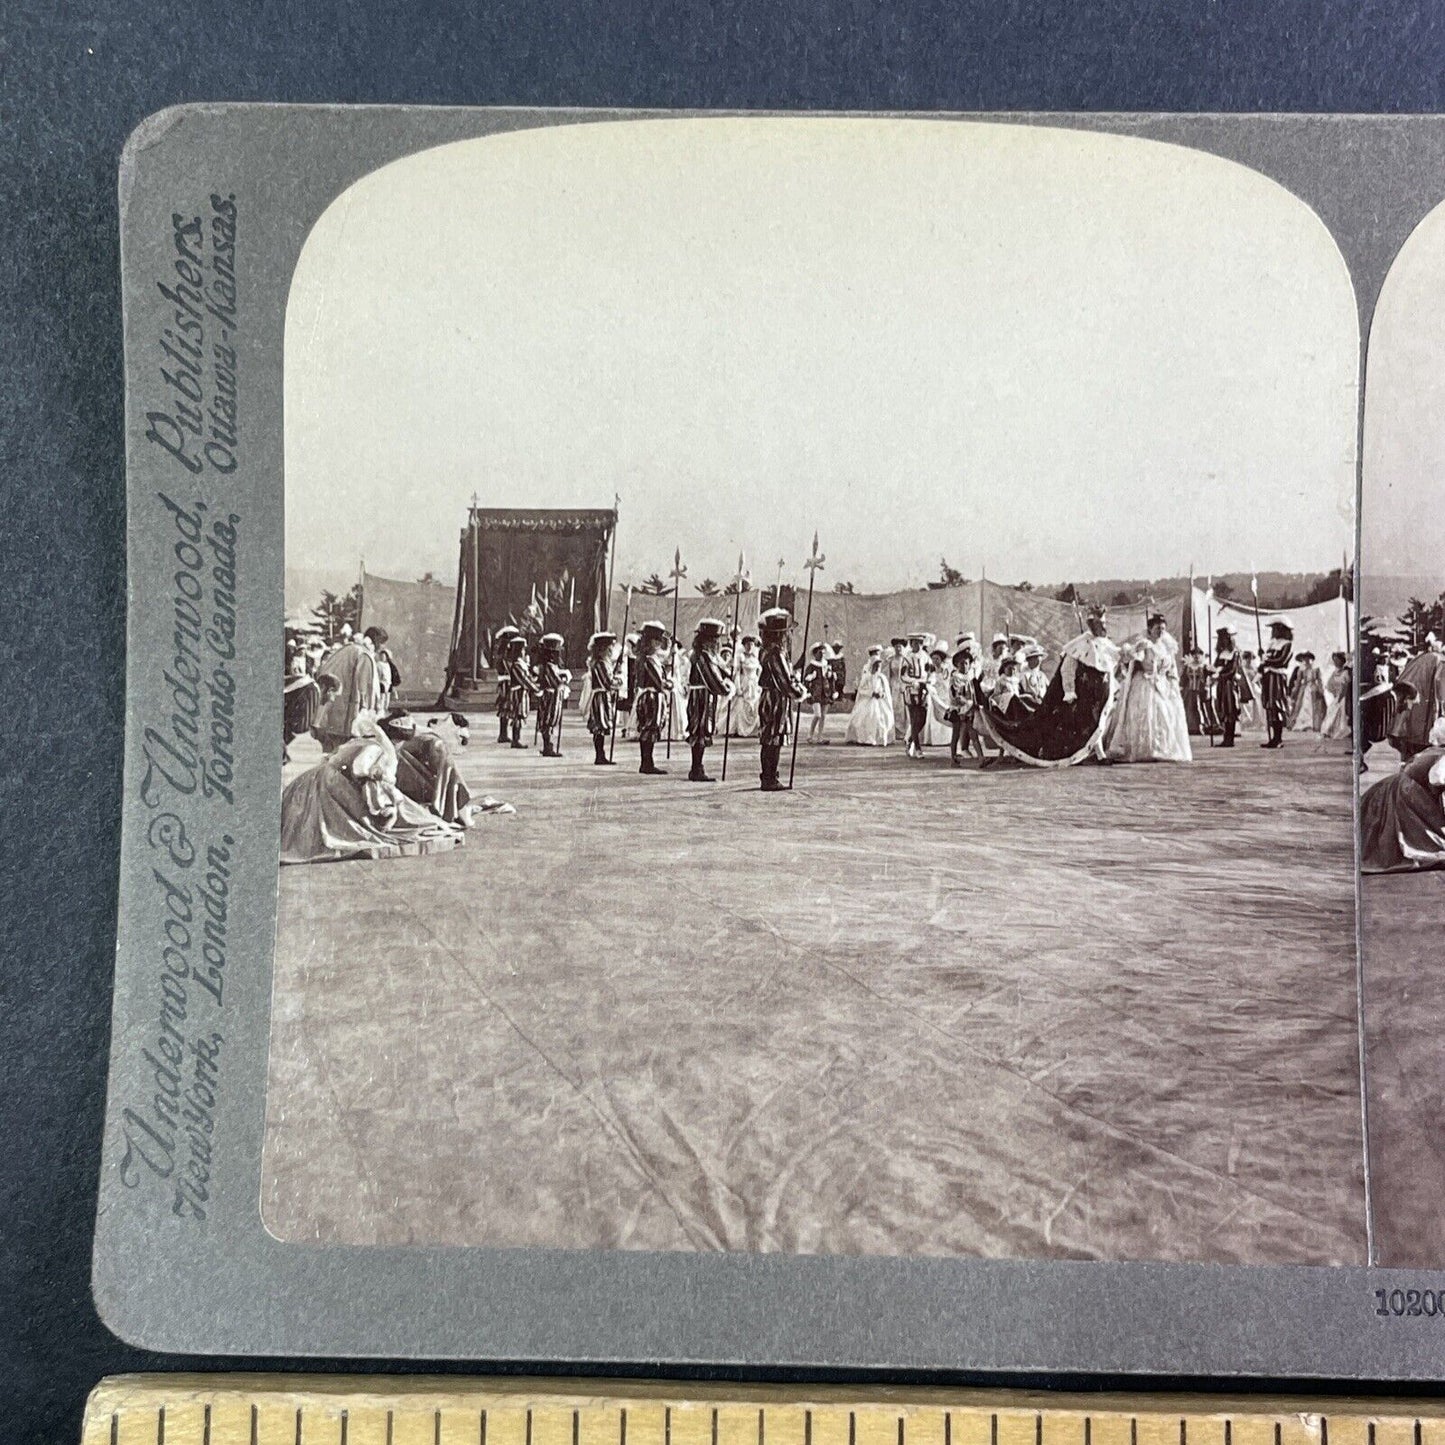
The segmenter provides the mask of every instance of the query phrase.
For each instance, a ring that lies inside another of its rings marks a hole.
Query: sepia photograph
[[[1445,1103],[1438,1031],[1445,1000],[1435,967],[1445,929],[1445,627],[1445,207],[1428,213],[1401,249],[1385,281],[1369,339],[1362,478],[1360,677],[1359,681],[1361,926],[1372,1174],[1376,1182],[1375,1227],[1379,1262],[1407,1267],[1434,1267],[1445,1257],[1445,1221],[1439,1204],[1445,1187]]]
[[[1439,1262],[1440,1098],[1416,988],[1445,913],[1445,785],[1445,572],[1433,500],[1444,465],[1445,218],[1423,225],[1392,273],[1368,351],[1359,617],[1355,561],[1361,325],[1348,268],[1319,215],[1262,172],[1182,145],[1059,127],[821,116],[571,123],[433,147],[375,169],[337,196],[306,236],[285,316],[285,573],[279,878],[261,1207],[267,1230],[286,1243],[1329,1265]],[[1377,1230],[1367,1179],[1402,1181]],[[1363,868],[1366,1014],[1355,924]]]

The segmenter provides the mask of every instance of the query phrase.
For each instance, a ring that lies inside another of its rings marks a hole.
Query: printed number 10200
[[[1409,1289],[1375,1289],[1376,1316],[1395,1317],[1445,1316],[1445,1291]]]

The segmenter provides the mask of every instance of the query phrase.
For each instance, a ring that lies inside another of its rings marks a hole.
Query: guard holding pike
[[[530,717],[532,700],[540,696],[540,691],[531,666],[525,637],[519,634],[510,638],[507,643],[507,718],[510,731],[510,746],[514,749],[525,749],[527,745],[522,740],[523,723]]]
[[[593,738],[595,751],[594,766],[612,766],[613,762],[608,755],[608,742],[615,727],[619,693],[622,682],[622,670],[618,655],[618,640],[616,634],[602,630],[589,639],[589,662],[587,714],[586,719],[588,729]]]
[[[671,688],[666,671],[666,651],[669,645],[669,632],[660,622],[648,621],[642,625],[639,638],[634,699],[634,724],[637,731],[641,760],[639,772],[646,775],[662,775],[667,771],[654,763],[654,748],[666,731]]]
[[[703,619],[698,623],[692,643],[686,709],[686,736],[691,748],[692,764],[688,777],[689,781],[707,783],[715,781],[704,769],[705,750],[713,741],[716,728],[718,699],[733,694],[735,686],[720,655],[724,623],[715,619]]]
[[[495,630],[491,649],[497,676],[496,683],[496,709],[499,721],[498,744],[506,744],[509,740],[510,717],[509,712],[509,699],[510,681],[507,670],[508,664],[508,649],[511,639],[520,635],[519,629],[509,623]]]
[[[570,696],[571,671],[564,666],[565,641],[561,634],[551,632],[540,638],[540,662],[538,672],[539,700],[538,721],[542,744],[542,756],[548,758],[562,758],[560,746],[565,705]]]
[[[780,756],[792,730],[795,706],[806,697],[806,691],[788,656],[787,649],[792,620],[787,609],[773,608],[762,613],[759,620],[762,647],[759,702],[760,762],[761,791],[787,790],[779,776]]]

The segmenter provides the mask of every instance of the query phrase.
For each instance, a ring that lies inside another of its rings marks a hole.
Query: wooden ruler
[[[703,1384],[394,1377],[222,1375],[117,1376],[100,1384],[87,1403],[83,1445],[1445,1445],[1445,1402],[1161,1395],[1067,1395],[873,1388],[753,1387]]]

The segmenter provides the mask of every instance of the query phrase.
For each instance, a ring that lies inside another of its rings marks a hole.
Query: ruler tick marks
[[[1327,1417],[1321,1416],[1320,1420],[1321,1438],[1321,1445],[1328,1445],[1328,1421]]]
[[[856,1417],[855,1412],[849,1411],[849,1433],[848,1437],[849,1445],[856,1445]],[[713,1444],[716,1445],[716,1440]]]
[[[811,1410],[805,1410],[805,1416],[804,1445],[812,1445],[812,1414]]]
[[[348,1439],[349,1417],[349,1412],[344,1408],[341,1413],[340,1422],[340,1445],[347,1445]]]
[[[162,1405],[158,1409],[157,1424],[157,1445],[165,1445],[166,1407]]]
[[[671,1434],[672,1412],[671,1407],[666,1407],[664,1415],[664,1445],[671,1445]]]
[[[530,1406],[527,1408],[525,1420],[525,1439],[526,1445],[532,1445],[533,1439],[533,1412]]]
[[[575,1408],[572,1413],[572,1445],[579,1445],[580,1430],[579,1411]]]
[[[711,1413],[711,1445],[718,1445],[718,1411],[715,1406]],[[576,1440],[573,1445],[577,1445]]]
[[[897,1445],[905,1445],[905,1425],[904,1418],[900,1416],[897,1423]]]
[[[761,1407],[758,1412],[758,1445],[764,1445],[765,1439],[765,1411]]]
[[[251,1407],[250,1416],[250,1436],[249,1434],[250,1445],[258,1445],[258,1407],[253,1403]]]
[[[203,1445],[210,1445],[211,1439],[211,1427],[212,1407],[208,1402],[204,1407],[203,1416]]]
[[[295,1419],[295,1430],[294,1445],[303,1445],[303,1414],[302,1409],[299,1405],[296,1410]]]
[[[110,1431],[110,1445],[118,1445],[118,1430],[119,1420],[117,1412],[113,1412],[111,1416]]]
[[[1035,1425],[1035,1445],[1043,1445],[1043,1418],[1042,1413],[1037,1413]]]
[[[437,1409],[434,1413],[434,1430],[433,1435],[434,1445],[440,1445],[441,1437],[441,1410]],[[297,1445],[301,1445],[298,1440]]]
[[[951,1411],[946,1411],[944,1418],[944,1445],[952,1445],[952,1433],[951,1429],[952,1421],[952,1416]]]
[[[1091,1416],[1086,1415],[1084,1421],[1084,1439],[1085,1445],[1091,1445],[1091,1429],[1092,1421]]]
[[[1179,1424],[1179,1445],[1187,1445],[1187,1435],[1186,1420],[1181,1417]],[[1322,1442],[1322,1445],[1327,1445],[1327,1442]]]
[[[392,1409],[388,1409],[386,1417],[386,1428],[385,1439],[386,1445],[393,1445],[394,1421],[394,1413]]]
[[[620,1411],[620,1424],[619,1445],[626,1445],[627,1439],[627,1412],[626,1407],[622,1407]]]
[[[990,1419],[990,1439],[991,1445],[998,1445],[998,1417],[996,1413],[992,1413]]]
[[[479,1445],[487,1445],[487,1410],[484,1406],[480,1413],[479,1430]]]

